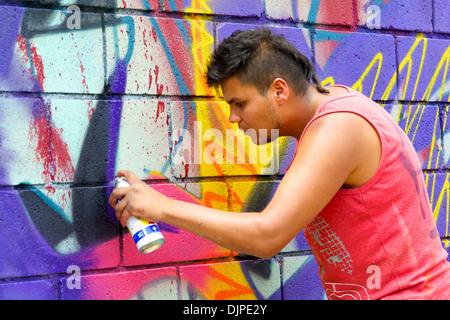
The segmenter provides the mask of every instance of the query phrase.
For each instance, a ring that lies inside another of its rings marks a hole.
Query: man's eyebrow
[[[234,97],[226,101],[229,105],[230,105],[236,101],[240,99],[236,97]]]

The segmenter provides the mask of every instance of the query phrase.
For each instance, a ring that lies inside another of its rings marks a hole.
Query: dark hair
[[[313,64],[292,44],[282,35],[276,35],[266,28],[258,29],[243,31],[236,31],[228,38],[224,39],[214,52],[208,65],[206,76],[208,85],[212,87],[218,87],[225,80],[236,75],[242,83],[249,83],[255,86],[263,96],[273,81],[277,77],[282,78],[292,87],[296,93],[304,94],[312,80],[315,84],[318,91],[324,93],[329,91],[322,87],[316,74]]]

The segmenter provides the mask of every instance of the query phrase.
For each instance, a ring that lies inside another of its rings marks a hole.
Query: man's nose
[[[235,112],[232,110],[230,110],[229,122],[232,123],[237,123],[241,122],[242,118]]]

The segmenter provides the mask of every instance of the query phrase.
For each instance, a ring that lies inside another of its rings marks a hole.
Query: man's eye
[[[245,103],[243,102],[237,102],[236,105],[238,108],[243,108],[245,105]]]

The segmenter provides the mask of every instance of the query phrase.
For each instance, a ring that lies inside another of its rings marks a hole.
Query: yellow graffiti
[[[405,100],[405,98],[411,75],[413,63],[412,55],[421,42],[423,42],[422,54],[414,88],[413,93],[411,100],[414,100],[419,82],[422,70],[426,52],[427,48],[427,40],[422,34],[418,34],[414,43],[405,56],[399,65],[399,72],[401,73],[407,64],[407,73],[405,78],[405,82],[403,90],[403,94],[401,96],[401,100]],[[382,100],[387,100],[393,89],[397,81],[397,77],[398,73],[396,71],[389,82],[387,87],[385,91],[382,96]]]
[[[445,234],[440,236],[447,237],[449,236],[449,224],[450,218],[449,220],[450,214],[449,216],[450,192],[449,173],[446,173],[445,181],[443,185],[435,203],[434,202],[435,197],[436,181],[437,175],[433,175],[432,186],[430,196],[431,205],[433,209],[433,216],[436,223],[441,211],[440,209],[445,197],[446,203],[446,209],[445,214],[446,218],[446,225]],[[429,175],[427,175],[425,181],[428,186],[429,180]]]
[[[192,3],[191,7],[187,8],[186,8],[185,12],[188,13],[199,13],[212,14],[214,13],[212,9],[211,11],[209,4],[208,5],[209,0],[193,0]]]
[[[407,109],[407,115],[405,116],[402,115],[402,109],[406,106],[402,104],[397,104],[395,111],[391,111],[391,116],[395,118],[397,123],[398,123],[405,118],[406,122],[402,128],[406,134],[410,137],[411,142],[414,143],[415,139],[418,135],[418,131],[420,126],[423,122],[422,120],[424,113],[427,109],[426,105],[419,104],[413,113],[413,106],[406,105]],[[436,136],[439,136],[436,131],[440,129],[439,122],[439,110],[440,109],[436,108],[436,113],[434,117],[434,123],[429,152],[428,163],[426,169],[430,169],[438,167],[440,157],[441,149],[441,145],[437,143]],[[437,149],[436,162],[434,166],[432,166],[432,159],[437,145]]]
[[[436,135],[436,131],[439,127],[438,125],[439,115],[439,110],[440,109],[436,108],[436,113],[434,126],[433,130],[432,139],[430,147],[430,153],[428,165],[427,169],[431,169],[431,165],[432,155],[433,155],[436,144],[436,140],[435,139]],[[440,156],[441,151],[441,147],[442,146],[438,145],[438,149],[436,159],[435,167],[438,167],[438,164]],[[416,133],[415,131],[414,135],[414,137]],[[425,108],[422,109],[425,110]]]
[[[224,164],[215,162],[210,159],[205,159],[197,165],[201,177],[216,176],[223,176],[231,174],[241,176],[253,176],[261,173],[261,169],[256,164],[250,164],[246,161],[237,161],[238,157],[248,160],[248,152],[249,144],[248,137],[238,136],[238,125],[232,125],[228,120],[228,109],[226,103],[220,100],[220,93],[207,85],[205,74],[207,59],[211,56],[214,45],[214,37],[208,29],[211,25],[210,21],[197,19],[194,13],[213,13],[206,0],[193,0],[191,7],[186,9],[186,13],[194,14],[184,17],[191,23],[192,41],[192,53],[194,62],[195,90],[197,96],[215,97],[206,101],[195,101],[196,130],[201,136],[194,137],[199,148],[194,152],[200,152],[204,158],[206,149],[216,151],[217,154],[209,154],[205,157],[215,158],[219,153],[225,158],[234,160],[233,164]],[[196,285],[206,299],[256,299],[239,263],[231,264],[215,264],[205,269],[203,275],[204,279],[196,279]],[[216,202],[214,207],[222,207],[240,212],[244,205],[246,195],[234,188],[228,180],[224,179],[229,196],[225,198],[215,190],[211,189],[211,184],[202,184],[202,200],[205,205],[212,206],[212,201]],[[208,140],[204,139],[204,133],[213,128],[218,129],[219,134],[228,134],[232,133],[231,138],[233,142],[231,146],[225,139],[214,139]]]
[[[246,277],[243,273],[240,264],[236,263],[224,263],[220,264],[211,264],[204,272],[210,279],[209,283],[204,284],[203,293],[207,298],[217,300],[231,300],[229,299],[238,300],[240,299],[245,300],[255,300],[256,298],[254,291],[251,287]]]
[[[192,35],[192,52],[194,65],[195,85],[197,95],[213,95],[214,93],[210,87],[206,84],[205,69],[206,61],[211,55],[214,44],[214,36],[209,32],[207,27],[208,21],[195,19],[190,17],[185,18],[190,22]],[[208,13],[212,13],[204,1],[192,1],[192,7],[187,9],[186,12],[197,12],[202,8]]]
[[[407,70],[403,92],[401,95],[401,100],[406,100],[406,94],[409,83],[411,77],[412,67],[414,63],[412,56],[415,51],[420,44],[423,43],[422,52],[413,92],[411,100],[415,99],[417,93],[417,89],[420,81],[428,46],[428,39],[423,36],[423,34],[418,34],[415,41],[399,65],[399,72],[401,73],[407,64]],[[445,88],[445,83],[448,71],[450,60],[450,45],[443,54],[427,87],[421,99],[423,101],[428,101],[432,93],[442,68],[444,68],[444,71],[440,88],[439,101],[442,101]],[[388,87],[382,97],[383,101],[387,99],[397,79],[397,72],[395,72],[389,83]],[[450,94],[448,100],[450,102]]]
[[[212,158],[218,155],[222,155],[228,159],[234,159],[233,164],[225,163],[222,160],[217,163],[203,165],[203,161],[199,166],[200,170],[202,176],[223,176],[230,172],[234,175],[244,176],[262,174],[267,166],[260,163],[254,163],[250,161],[252,155],[252,151],[257,150],[256,154],[265,154],[269,157],[273,158],[277,156],[273,151],[274,147],[270,143],[265,146],[257,146],[253,144],[249,137],[238,131],[238,126],[228,121],[229,114],[227,105],[221,101],[221,93],[216,91],[208,86],[206,82],[205,72],[207,59],[211,56],[212,50],[214,46],[214,38],[208,29],[208,25],[209,21],[199,20],[195,15],[185,17],[191,23],[192,37],[192,54],[194,58],[195,72],[194,70],[196,92],[200,95],[215,97],[214,101],[196,101],[196,113],[197,121],[201,121],[203,132],[211,128],[218,128],[223,135],[233,133],[228,141],[235,141],[231,146],[225,139],[219,139],[207,141],[197,141],[201,147],[198,151],[204,153],[205,149],[207,150],[218,151],[214,154],[206,155]],[[191,7],[186,9],[186,13],[212,13],[207,1],[203,0],[193,0]],[[215,159],[209,159],[209,164]],[[260,148],[266,149],[259,152]]]
[[[334,78],[330,76],[331,77],[328,77],[321,81],[321,85],[324,86],[331,86],[335,84]]]
[[[401,94],[397,97],[401,100],[407,100],[406,93],[413,75],[412,72],[413,65],[418,62],[414,62],[413,55],[421,43],[422,45],[422,50],[418,67],[411,100],[415,100],[424,67],[428,45],[428,39],[422,34],[418,34],[413,44],[400,63],[397,71],[395,71],[387,85],[385,90],[381,97],[381,100],[388,100],[397,82],[398,73],[402,73],[406,69],[406,74]],[[442,80],[440,84],[439,93],[439,101],[443,101],[445,88],[450,61],[450,45],[443,54],[435,70],[420,101],[428,101],[435,87],[439,75],[443,72]],[[363,82],[374,67],[377,62],[378,64],[376,73],[369,96],[372,99],[376,85],[377,87],[383,60],[382,52],[378,52],[369,63],[367,67],[364,71],[361,76],[351,87],[356,90],[362,92],[363,88]],[[322,85],[332,85],[336,81],[330,76],[322,81]],[[450,93],[447,100],[450,102]]]
[[[399,69],[401,73],[404,67],[408,63],[408,70],[406,78],[406,82],[404,88],[403,94],[401,98],[403,100],[405,100],[405,96],[411,75],[412,65],[413,65],[412,54],[420,43],[423,41],[423,46],[421,59],[419,68],[418,73],[416,77],[416,82],[414,87],[413,94],[411,99],[414,100],[419,82],[422,70],[426,52],[427,48],[427,44],[428,40],[424,38],[422,34],[419,34],[416,39],[413,45],[408,52],[405,57],[400,64]],[[395,73],[393,78],[397,77],[397,73]]]
[[[445,67],[444,71],[440,90],[439,101],[442,101],[445,87],[445,82],[448,71],[450,60],[450,46],[449,46],[443,55],[439,63],[425,92],[423,98],[422,96],[422,100],[429,100],[431,93],[436,81],[439,74],[445,62]],[[449,93],[448,102],[450,102],[450,95]]]
[[[378,62],[378,66],[375,78],[373,83],[371,92],[369,96],[372,99],[375,88],[378,80],[382,65],[383,57],[381,53],[378,53],[372,60],[369,64],[365,71],[363,73],[359,80],[352,86],[352,88],[360,92],[362,92],[363,88],[362,82],[367,76],[375,64],[377,62]]]
[[[419,105],[416,110],[413,116],[411,118],[411,113],[412,107],[409,108],[408,113],[406,124],[404,130],[406,134],[410,133],[413,123],[416,123],[413,134],[409,136],[411,136],[411,142],[414,143],[420,123],[422,122],[422,117],[426,107],[422,105]],[[439,114],[439,110],[440,109],[436,108],[435,123],[434,121],[433,131],[431,139],[432,139],[430,147],[427,169],[432,169],[431,163],[432,159],[432,155],[433,155],[436,144],[436,130],[440,127],[438,126]],[[438,165],[440,152],[442,148],[438,147],[436,160],[435,167],[439,166]],[[416,119],[419,112],[420,112],[418,119]]]

